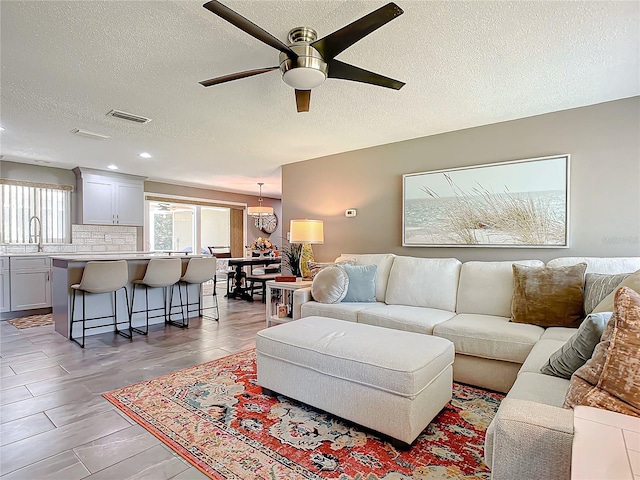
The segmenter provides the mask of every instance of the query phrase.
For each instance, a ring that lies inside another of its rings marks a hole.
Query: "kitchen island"
[[[127,260],[129,281],[126,286],[131,300],[132,282],[143,278],[150,259],[159,257],[166,258],[167,254],[132,253],[119,255],[111,254],[89,255],[85,254],[51,255],[52,269],[52,306],[55,331],[69,339],[72,299],[72,292],[71,285],[79,283],[87,261],[122,260]],[[86,301],[87,317],[92,317],[111,314],[113,310],[112,294],[87,294]],[[163,288],[149,288],[149,308],[161,308],[163,304]],[[117,304],[119,321],[125,320],[128,316],[128,311],[122,298],[123,293],[119,291]],[[86,336],[115,331],[113,325],[86,330]],[[143,327],[146,321],[144,313],[133,314],[132,323],[133,327]],[[177,289],[174,289],[173,310],[173,318],[180,315],[180,301]],[[188,255],[179,257],[182,262],[182,271],[185,272],[189,259],[195,257],[205,257],[209,255]],[[198,285],[188,285],[190,302],[199,295]],[[144,295],[136,295],[136,301],[135,310],[140,310],[144,308]],[[74,339],[82,335],[81,322],[74,324]],[[76,318],[80,318],[81,312],[81,296],[76,297]],[[164,318],[160,316],[149,320],[150,324],[164,323]],[[159,310],[151,313],[151,315],[158,315],[163,311]],[[192,317],[197,315],[197,310],[191,313]]]

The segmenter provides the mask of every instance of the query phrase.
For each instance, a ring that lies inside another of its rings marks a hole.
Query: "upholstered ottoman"
[[[407,448],[422,431],[450,400],[452,395],[452,366],[454,359],[454,348],[451,342],[442,338],[316,316],[312,316],[266,329],[256,333],[257,383],[268,391],[284,395],[394,438],[397,446]]]

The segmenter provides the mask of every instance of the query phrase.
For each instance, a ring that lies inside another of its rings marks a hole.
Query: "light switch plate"
[[[356,209],[349,209],[345,210],[345,216],[348,217],[354,217],[358,214],[357,213]]]

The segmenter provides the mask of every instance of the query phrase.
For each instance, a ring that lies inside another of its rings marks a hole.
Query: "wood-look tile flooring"
[[[134,335],[133,342],[111,333],[88,337],[85,349],[55,333],[52,325],[19,330],[4,321],[0,325],[0,475],[3,480],[28,480],[49,478],[63,480],[88,479],[201,479],[206,477],[103,398],[101,393],[228,355],[255,346],[255,333],[265,327],[265,308],[257,295],[255,303],[224,299],[224,285],[219,286],[220,322],[199,318],[190,320],[189,329],[161,325],[151,326],[149,336]]]

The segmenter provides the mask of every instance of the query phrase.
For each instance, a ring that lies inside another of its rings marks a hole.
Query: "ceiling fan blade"
[[[378,74],[334,59],[328,65],[328,77],[366,83],[399,90],[405,85],[405,83],[388,77],[383,76]]]
[[[291,59],[295,59],[299,56],[288,46],[280,40],[249,20],[239,14],[216,0],[211,0],[202,6],[255,38],[276,49],[287,54]]]
[[[299,90],[295,89],[297,109],[298,113],[303,112],[309,112],[310,100],[311,90]]]
[[[276,66],[274,67],[270,67],[240,72],[219,77],[200,82],[199,83],[205,87],[206,87],[231,81],[256,75],[272,71],[280,67]]]
[[[366,36],[403,13],[403,10],[394,3],[390,3],[384,6],[323,38],[315,41],[310,45],[318,50],[325,60],[327,62],[335,57],[340,53]]]

